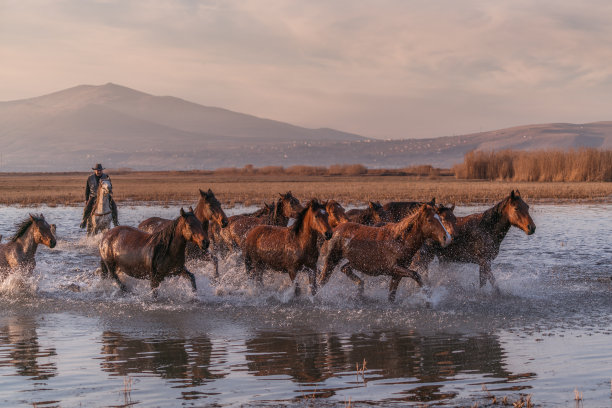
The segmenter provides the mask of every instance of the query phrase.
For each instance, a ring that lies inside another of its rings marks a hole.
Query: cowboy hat
[[[104,170],[104,169],[101,164],[102,163],[98,163],[95,165],[96,166],[91,169],[93,170]]]

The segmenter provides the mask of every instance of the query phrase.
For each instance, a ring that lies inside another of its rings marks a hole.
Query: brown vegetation
[[[494,180],[551,182],[612,181],[612,150],[582,149],[567,151],[534,151],[530,152],[507,150],[495,152],[472,151],[466,154],[463,163],[454,167],[456,177],[462,179],[483,179]]]
[[[352,176],[341,175],[337,176],[282,173],[284,174],[238,173],[227,174],[209,171],[127,172],[116,173],[112,170],[107,170],[112,179],[115,199],[120,205],[129,202],[144,202],[194,204],[198,197],[198,188],[206,190],[210,187],[224,206],[232,206],[238,203],[248,205],[260,205],[265,201],[269,202],[278,197],[278,193],[289,191],[303,201],[313,197],[324,199],[334,198],[344,205],[362,203],[372,200],[384,201],[427,201],[436,196],[438,202],[475,203],[490,203],[507,195],[510,190],[519,189],[525,200],[530,203],[535,201],[558,202],[567,201],[610,202],[612,198],[612,183],[600,182],[583,183],[577,182],[558,183],[456,180],[451,176],[416,176],[394,175],[395,170],[368,170],[367,174]],[[43,203],[50,205],[83,205],[85,182],[89,173],[0,173],[0,204],[37,205]]]

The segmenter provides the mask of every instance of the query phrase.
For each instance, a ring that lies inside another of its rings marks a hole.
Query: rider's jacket
[[[103,173],[100,177],[98,177],[94,174],[90,175],[87,180],[85,194],[85,201],[88,201],[90,197],[95,197],[97,193],[98,186],[101,179],[109,179],[109,176],[107,174]]]

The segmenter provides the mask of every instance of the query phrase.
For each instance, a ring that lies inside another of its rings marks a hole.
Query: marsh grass
[[[316,175],[269,174],[219,174],[205,171],[131,172],[123,171],[115,174],[110,170],[115,200],[119,203],[134,202],[150,202],[163,205],[194,204],[198,197],[198,189],[212,189],[217,197],[226,208],[237,204],[250,205],[261,205],[264,201],[271,202],[281,193],[289,191],[303,201],[314,196],[323,199],[334,198],[344,205],[361,204],[370,200],[383,202],[404,200],[427,201],[434,197],[440,202],[463,204],[474,203],[491,203],[505,196],[513,189],[519,189],[523,197],[529,202],[612,202],[612,182],[522,182],[458,180],[451,176],[436,177],[387,175],[380,170],[377,174],[324,176]],[[0,204],[30,206],[45,204],[50,206],[63,205],[84,205],[85,180],[90,173],[2,173],[0,177]]]

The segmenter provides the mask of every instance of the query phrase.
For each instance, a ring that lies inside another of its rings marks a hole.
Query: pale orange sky
[[[215,106],[313,128],[328,127],[377,138],[431,137],[467,133],[532,123],[565,122],[579,123],[612,119],[612,2],[592,0],[579,2],[510,0],[488,1],[425,0],[257,1],[184,1],[76,0],[54,1],[3,0],[0,5],[0,102],[37,96],[81,84],[97,85],[111,82],[156,95],[171,95],[209,106]]]

